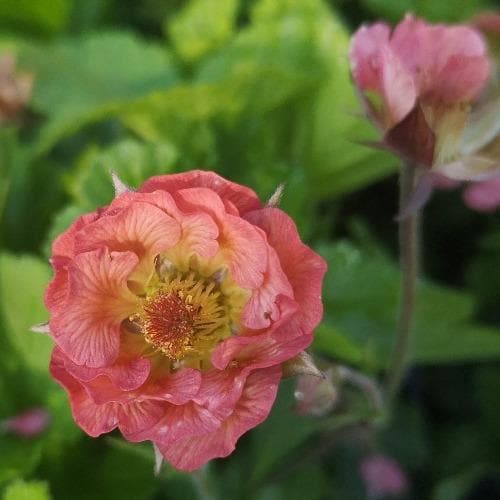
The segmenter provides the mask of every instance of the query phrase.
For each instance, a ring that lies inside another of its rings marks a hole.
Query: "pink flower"
[[[360,466],[360,474],[366,486],[367,490],[369,496],[375,498],[383,497],[387,495],[398,495],[408,488],[408,482],[406,477],[399,464],[394,460],[387,456],[379,454],[374,454],[364,458]]]
[[[496,210],[500,207],[500,177],[495,177],[497,178],[481,182],[470,184],[465,190],[463,196],[465,204],[472,209],[481,212],[492,212]]]
[[[56,343],[51,364],[51,373],[68,391],[75,421],[92,437],[118,428],[129,441],[151,440],[175,468],[193,471],[212,458],[228,456],[241,435],[264,420],[271,409],[281,376],[281,364],[300,353],[312,342],[312,332],[322,317],[321,284],[326,268],[324,260],[301,242],[293,221],[278,208],[264,207],[253,191],[210,172],[196,171],[150,178],[137,192],[123,192],[107,207],[81,217],[53,243],[52,263],[55,275],[46,292],[46,305],[51,314],[49,329]]]
[[[5,430],[21,437],[28,438],[35,437],[46,430],[50,423],[50,415],[44,408],[32,408],[14,417],[8,419],[1,422],[1,427]]]
[[[408,14],[393,32],[384,22],[362,27],[352,37],[350,56],[353,78],[360,91],[369,116],[383,131],[385,145],[407,159],[429,168],[438,165],[450,163],[457,159],[463,131],[468,117],[470,103],[479,96],[488,78],[490,67],[483,38],[471,27],[461,26],[431,25]]]

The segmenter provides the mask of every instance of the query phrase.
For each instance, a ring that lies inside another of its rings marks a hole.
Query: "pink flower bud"
[[[368,495],[375,498],[387,495],[396,495],[401,493],[408,488],[408,481],[406,476],[398,463],[393,459],[387,456],[380,454],[376,454],[365,457],[360,464],[360,475],[366,486]]]
[[[299,375],[297,379],[297,383],[294,395],[297,402],[295,408],[299,414],[304,415],[323,416],[332,410],[337,400],[338,393],[332,382],[332,370],[327,370],[324,377],[320,377],[312,375]]]
[[[469,26],[432,25],[408,14],[392,31],[386,24],[382,23],[361,27],[352,38],[350,56],[352,73],[356,85],[359,89],[368,115],[383,132],[385,145],[400,154],[403,158],[429,168],[456,160],[469,113],[469,105],[477,98],[487,82],[490,72],[490,65],[484,40],[479,33]]]
[[[50,415],[44,408],[32,408],[20,414],[4,421],[2,427],[9,432],[25,438],[31,438],[35,437],[46,430],[50,423]]]

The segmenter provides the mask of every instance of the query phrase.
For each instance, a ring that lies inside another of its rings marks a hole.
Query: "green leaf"
[[[239,0],[191,0],[185,7],[174,16],[168,19],[167,29],[175,49],[178,54],[188,63],[195,62],[214,50],[225,44],[233,35],[235,20],[239,5]]]
[[[314,346],[320,351],[353,364],[372,370],[383,369],[388,361],[395,329],[399,294],[399,273],[396,265],[375,247],[360,249],[346,242],[323,247],[318,251],[328,260],[329,268],[324,287],[326,312],[324,324],[318,331],[318,341]],[[452,363],[494,359],[500,357],[500,333],[498,329],[483,327],[472,322],[474,303],[470,295],[421,280],[418,285],[414,344],[411,359],[416,363]]]
[[[41,154],[51,149],[53,145],[63,137],[73,133],[90,122],[113,117],[117,111],[132,101],[148,94],[152,91],[169,87],[177,80],[177,73],[166,50],[152,43],[147,44],[131,34],[116,32],[102,32],[98,34],[89,34],[55,43],[46,47],[28,46],[20,53],[23,66],[35,72],[36,78],[32,103],[34,107],[48,116],[49,120],[40,133],[36,147],[36,153]]]
[[[115,172],[123,182],[132,188],[138,187],[148,178],[154,175],[163,174],[170,172],[178,157],[176,149],[169,143],[152,144],[144,144],[134,140],[126,139],[106,149],[101,150],[95,149],[88,150],[80,162],[76,173],[68,178],[67,185],[69,191],[72,196],[77,207],[85,211],[94,210],[98,207],[109,204],[114,197],[114,190],[111,178],[111,172]],[[65,212],[64,217],[69,215]]]
[[[3,328],[8,340],[19,355],[22,365],[41,374],[46,374],[53,342],[48,336],[31,332],[29,327],[47,320],[47,313],[43,304],[44,289],[49,281],[50,273],[49,266],[37,258],[26,256],[17,257],[9,254],[0,254],[0,315],[4,321]]]
[[[14,167],[18,154],[18,143],[15,129],[11,128],[0,128],[0,177],[2,181],[0,184],[0,220],[1,220],[9,189],[10,179],[10,170]]]
[[[120,449],[110,445],[106,439],[92,439],[84,437],[72,446],[67,446],[59,450],[45,466],[50,481],[51,489],[55,498],[78,500],[86,500],[90,498],[97,500],[104,500],[112,498],[143,499],[153,498],[160,485],[160,479],[154,477],[153,468],[153,458],[148,459],[133,451],[133,447]],[[153,451],[149,445],[152,456]],[[140,449],[144,446],[139,444]]]
[[[303,8],[304,2],[297,2],[297,8],[292,5],[283,5],[279,13],[270,18],[262,15],[255,15],[249,27],[243,30],[225,47],[212,57],[204,60],[195,76],[195,82],[217,84],[222,91],[220,97],[233,104],[233,109],[237,111],[248,110],[252,113],[260,113],[274,109],[292,97],[318,83],[324,74],[324,66],[319,56],[316,25],[319,19],[319,13],[314,12],[304,16]]]
[[[481,476],[488,472],[495,473],[483,464],[477,464],[452,476],[440,480],[434,489],[432,495],[432,500],[460,500],[467,498],[467,494],[475,483],[481,478]]]
[[[31,442],[27,441],[23,441],[18,438],[6,436],[0,436],[0,444],[2,452],[0,455],[0,486],[7,482],[25,475],[30,474],[33,469],[37,466],[41,458],[41,453],[42,443],[38,441]]]
[[[303,108],[302,118],[304,122],[303,147],[304,152],[302,160],[307,167],[306,172],[315,188],[317,196],[337,196],[354,191],[396,171],[397,159],[386,153],[364,146],[359,142],[377,140],[377,135],[360,108],[359,100],[351,80],[348,57],[349,34],[343,25],[331,14],[324,14],[323,22],[318,24],[318,37],[323,61],[328,70],[328,74],[317,93],[313,95]]]
[[[294,381],[290,380],[281,385],[277,400],[268,419],[252,432],[252,444],[257,458],[254,468],[250,477],[252,481],[259,482],[275,467],[280,464],[295,450],[316,432],[318,431],[320,420],[309,416],[301,416],[293,411],[293,385]]]
[[[3,496],[3,500],[50,500],[51,498],[49,491],[48,484],[42,481],[16,481],[8,486]]]
[[[270,20],[258,15],[249,26],[242,30],[216,53],[203,59],[196,70],[192,82],[156,93],[123,110],[120,115],[129,126],[149,140],[159,140],[162,136],[178,145],[178,127],[185,128],[188,134],[192,134],[193,125],[217,117],[230,126],[241,118],[247,121],[250,116],[261,115],[289,102],[297,94],[305,92],[319,82],[324,72],[318,54],[314,24],[319,18],[310,15],[304,19],[301,15],[301,10],[284,5],[282,14]]]
[[[394,22],[399,22],[406,12],[412,12],[419,16],[434,22],[452,22],[469,20],[475,14],[482,9],[488,9],[488,3],[483,0],[454,0],[446,2],[436,2],[431,0],[363,0],[363,3],[373,12],[378,16],[382,16],[387,18]]]
[[[67,0],[2,0],[0,3],[0,27],[10,29],[22,30],[35,35],[50,35],[62,31],[67,25],[69,18],[71,3]]]

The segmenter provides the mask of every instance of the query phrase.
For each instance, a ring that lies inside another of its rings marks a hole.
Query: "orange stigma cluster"
[[[171,292],[167,293],[161,290],[156,295],[146,302],[144,309],[144,320],[143,327],[146,333],[145,337],[147,341],[155,346],[170,358],[176,360],[183,356],[181,355],[192,346],[195,320],[198,314],[199,310],[197,311],[193,305],[188,303],[178,294]]]
[[[217,277],[207,278],[194,271],[181,272],[173,268],[162,274],[146,295],[141,311],[129,318],[129,325],[136,326],[128,331],[135,330],[143,335],[147,343],[152,347],[154,352],[161,353],[172,361],[179,362],[200,368],[207,366],[212,348],[220,341],[231,335],[231,329],[234,319],[230,300],[221,289],[221,284]]]

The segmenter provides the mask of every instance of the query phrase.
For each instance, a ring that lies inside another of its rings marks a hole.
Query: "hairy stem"
[[[397,393],[403,376],[411,345],[411,341],[415,303],[419,245],[419,212],[408,215],[399,220],[399,241],[401,276],[401,290],[399,316],[395,341],[387,375],[387,390],[389,401],[393,400]],[[404,211],[408,204],[417,182],[417,174],[416,167],[410,163],[401,167],[400,182],[400,214]]]

